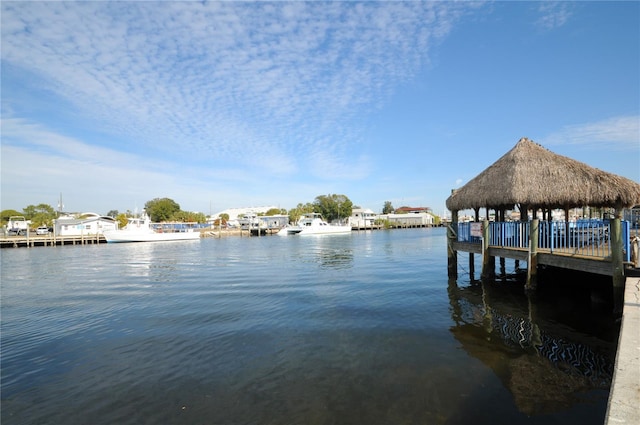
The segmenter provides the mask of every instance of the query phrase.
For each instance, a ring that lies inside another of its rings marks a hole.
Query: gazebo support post
[[[482,232],[483,236],[482,241],[482,265],[481,280],[486,281],[495,279],[495,259],[489,255],[489,238],[490,234],[489,230],[489,223],[488,219],[484,219],[482,225]]]
[[[475,279],[475,264],[474,253],[470,252],[469,253],[469,269],[470,279],[472,283]]]
[[[528,221],[528,206],[524,204],[518,204],[518,208],[520,213],[520,217],[519,220],[520,222],[527,221]],[[517,273],[520,269],[520,260],[515,259],[515,270]]]
[[[475,281],[475,257],[473,253],[469,251],[469,271],[471,283]],[[479,211],[480,209],[481,208],[477,207],[473,209],[474,211],[474,222],[479,222]]]
[[[493,256],[488,256],[488,265],[487,278],[490,280],[495,280],[496,276],[495,270],[496,266],[496,258]],[[487,233],[485,240],[487,241],[486,243],[487,253],[490,239],[489,222],[487,221]],[[495,221],[498,215],[498,210],[494,207],[494,219]],[[488,221],[490,215],[489,213],[489,209],[487,209],[487,218]]]
[[[458,223],[458,210],[452,210],[452,217],[451,222],[447,228],[447,243],[448,275],[449,279],[457,279],[457,251],[454,249],[453,244],[457,239]]]
[[[502,279],[506,279],[506,260],[504,257],[500,257],[499,261],[500,267],[500,275]],[[499,222],[503,223],[507,220],[505,220],[506,210],[505,208],[500,208],[499,213]],[[504,239],[500,241],[504,247],[505,243]],[[501,238],[505,238],[506,236],[504,233]]]
[[[527,279],[525,286],[525,291],[534,291],[537,286],[537,252],[539,233],[539,221],[537,218],[533,218],[530,223],[530,230],[529,251],[528,256]]]
[[[570,209],[569,205],[564,207],[565,217],[565,245],[566,247],[570,247],[571,245],[569,221],[570,219]]]
[[[610,233],[612,272],[613,293],[614,301],[614,315],[621,315],[624,301],[624,294],[625,280],[623,264],[623,245],[621,227],[622,207],[616,207],[614,219],[610,223]]]

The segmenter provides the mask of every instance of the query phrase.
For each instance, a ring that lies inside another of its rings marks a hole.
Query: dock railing
[[[553,253],[577,255],[598,258],[605,258],[611,256],[611,245],[609,240],[610,230],[610,221],[598,219],[585,219],[571,222],[557,221],[539,221],[538,249],[547,250]],[[489,246],[522,249],[529,248],[530,232],[530,222],[489,222]],[[482,238],[471,235],[471,222],[458,223],[458,241],[470,243],[482,243]],[[621,221],[623,248],[623,261],[630,262],[630,223],[626,221]]]
[[[512,248],[528,248],[530,236],[530,227],[528,222],[489,222],[490,229],[489,234],[490,235],[489,246],[496,246]]]
[[[471,222],[465,222],[463,223],[458,223],[458,228],[457,239],[459,242],[463,242],[476,243],[481,244],[482,240],[481,237],[471,236]]]

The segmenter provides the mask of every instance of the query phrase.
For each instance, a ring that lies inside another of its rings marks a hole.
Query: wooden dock
[[[96,235],[66,236],[43,235],[45,236],[34,235],[24,236],[6,236],[0,238],[0,248],[40,247],[53,246],[76,245],[89,245],[106,243],[106,239],[100,234]]]
[[[627,267],[631,265],[631,252],[634,248],[630,242],[631,230],[628,223],[618,223],[618,228],[612,228],[612,223],[601,221],[592,221],[579,228],[569,228],[566,223],[542,222],[535,221],[531,222],[497,222],[457,223],[455,227],[449,227],[449,232],[450,274],[455,276],[457,261],[453,256],[456,252],[464,252],[482,255],[483,277],[492,278],[495,258],[506,258],[527,262],[529,266],[529,273],[528,285],[535,285],[535,266],[549,266],[610,276],[622,271],[613,266],[620,265]],[[470,269],[474,269],[473,258],[470,254]]]
[[[496,276],[496,258],[500,258],[501,271],[504,270],[504,258],[527,262],[526,290],[535,290],[537,285],[538,267],[545,266],[580,271],[612,277],[612,285],[614,300],[614,314],[621,314],[625,276],[638,271],[638,263],[631,261],[631,251],[638,251],[639,245],[631,242],[633,230],[637,235],[638,229],[630,229],[630,223],[616,219],[610,220],[589,220],[579,225],[566,222],[550,222],[534,219],[528,222],[488,222],[458,223],[454,220],[448,227],[447,235],[448,241],[448,276],[453,279],[457,279],[458,252],[469,252],[469,272],[473,281],[475,272],[474,255],[480,254],[482,263],[481,280],[493,280]]]
[[[612,275],[612,265],[610,257],[606,256],[597,257],[586,255],[578,249],[576,252],[558,251],[553,252],[549,249],[538,249],[537,254],[537,262],[538,266],[549,266],[586,272],[596,274],[610,276]],[[529,250],[526,248],[521,248],[489,246],[487,252],[489,257],[505,258],[527,262],[529,257]],[[482,255],[482,245],[462,242],[453,242],[452,247],[457,251],[467,252],[473,254]]]

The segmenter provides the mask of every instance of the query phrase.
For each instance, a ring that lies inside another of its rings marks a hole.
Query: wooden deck
[[[56,236],[50,235],[44,236],[30,235],[29,237],[23,236],[8,236],[0,238],[0,248],[38,247],[72,245],[88,245],[106,243],[106,239],[101,235],[67,236]]]
[[[506,258],[533,263],[536,267],[541,265],[581,271],[614,277],[619,280],[623,268],[625,274],[639,269],[631,269],[632,264],[631,253],[636,248],[631,241],[638,233],[638,229],[632,229],[629,222],[621,221],[616,229],[618,245],[615,249],[610,220],[588,219],[573,223],[537,221],[535,227],[535,235],[532,234],[531,222],[505,222],[459,223],[456,228],[449,227],[449,256],[459,251],[477,254],[485,254],[484,262],[489,266],[488,258]],[[458,261],[452,259],[451,268]]]
[[[595,257],[589,254],[586,249],[564,250],[555,250],[539,248],[537,252],[537,261],[538,265],[542,265],[581,271],[608,276],[612,275],[612,265],[610,256],[604,257]],[[529,250],[526,248],[498,247],[490,246],[487,253],[492,257],[507,258],[522,261],[528,261]],[[457,251],[478,254],[482,254],[482,244],[463,242],[453,242],[453,248]]]

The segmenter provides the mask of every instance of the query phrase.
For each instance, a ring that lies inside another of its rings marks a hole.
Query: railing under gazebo
[[[609,240],[610,230],[610,221],[598,219],[586,219],[569,222],[559,221],[539,221],[538,251],[598,258],[605,258],[611,256],[611,245]],[[490,222],[488,246],[493,247],[520,249],[529,249],[530,237],[530,222]],[[462,242],[482,244],[482,238],[478,236],[472,236],[472,222],[458,223],[457,241]],[[623,261],[630,262],[630,222],[621,220],[621,225],[623,248]]]

